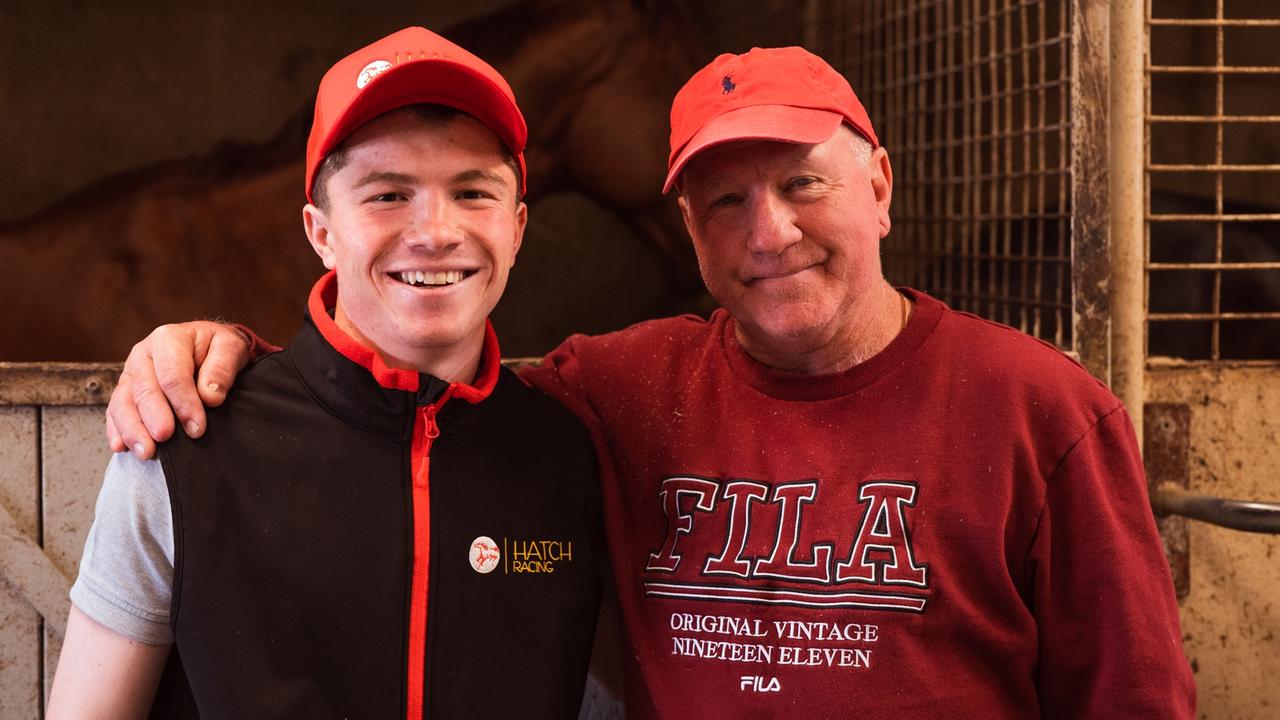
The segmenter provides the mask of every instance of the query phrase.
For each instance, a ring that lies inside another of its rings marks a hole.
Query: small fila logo
[[[721,79],[722,94],[726,95],[731,93],[736,89],[736,85],[732,80],[731,75],[726,75]]]
[[[501,555],[499,548],[493,540],[486,536],[478,536],[471,544],[469,554],[469,560],[472,567],[477,573],[487,574],[493,571],[498,565]]]
[[[764,677],[756,676],[741,676],[740,681],[740,690],[745,691],[749,689],[754,692],[759,693],[775,693],[780,692],[781,688],[779,681],[776,677],[769,678],[767,684]]]
[[[376,60],[366,65],[360,72],[357,78],[356,83],[357,89],[362,89],[368,85],[376,76],[392,68],[392,64],[384,60]]]

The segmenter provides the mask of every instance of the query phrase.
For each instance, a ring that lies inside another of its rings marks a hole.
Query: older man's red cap
[[[491,66],[473,54],[423,27],[408,27],[352,53],[334,65],[323,77],[317,94],[314,119],[308,142],[305,183],[307,198],[312,201],[313,181],[321,161],[354,131],[383,113],[410,105],[428,103],[450,106],[469,114],[491,129],[515,157],[520,169],[521,195],[524,191],[525,164],[523,154],[527,140],[527,128],[512,91],[505,79]]]
[[[741,140],[763,140],[810,144],[827,141],[844,121],[875,146],[879,144],[868,115],[847,80],[822,59],[800,47],[753,49],[741,55],[722,54],[693,76],[677,94],[672,107],[669,170],[662,192],[668,192],[688,162],[698,153],[713,146]]]

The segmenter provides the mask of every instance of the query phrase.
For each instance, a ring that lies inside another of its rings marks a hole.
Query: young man
[[[569,717],[578,713],[601,589],[598,490],[589,438],[573,415],[505,371],[488,315],[502,294],[524,232],[527,210],[522,201],[526,126],[507,83],[486,63],[426,29],[409,27],[360,50],[336,64],[321,81],[307,159],[304,231],[329,271],[311,292],[304,326],[286,350],[264,357],[242,374],[236,398],[214,412],[220,427],[198,443],[175,437],[149,462],[118,454],[109,467],[72,598],[74,605],[51,699],[51,718],[171,716],[176,717]]]
[[[721,56],[695,75],[674,99],[668,189],[675,188],[708,288],[724,308],[705,321],[688,317],[653,321],[598,338],[573,336],[524,377],[570,406],[589,424],[601,461],[606,526],[627,640],[625,685],[628,717],[983,718],[1193,718],[1195,688],[1181,645],[1176,601],[1147,500],[1141,460],[1125,410],[1113,395],[1055,348],[1013,330],[954,310],[918,291],[893,289],[882,276],[878,244],[889,233],[893,178],[889,159],[853,89],[829,65],[798,47]],[[134,350],[137,389],[157,387],[141,358],[193,356],[180,332],[165,332]],[[126,385],[112,398],[112,444],[148,442]],[[201,392],[213,381],[226,388],[246,349],[229,342],[200,368]],[[189,365],[165,361],[187,380],[169,389],[183,420],[200,418]],[[173,422],[157,391],[141,410],[154,425]],[[234,332],[206,324],[184,329],[202,342]]]

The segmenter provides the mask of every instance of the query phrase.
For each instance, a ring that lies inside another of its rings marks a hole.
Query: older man
[[[523,189],[525,125],[510,89],[496,71],[475,56],[423,28],[408,28],[355,52],[335,65],[321,81],[308,151],[303,228],[327,269],[310,296],[304,326],[287,349],[264,358],[242,374],[237,395],[216,412],[221,422],[201,443],[175,436],[146,463],[118,454],[108,470],[72,598],[74,605],[52,693],[49,716],[61,718],[192,717],[564,718],[577,714],[593,637],[603,560],[594,464],[588,435],[572,415],[501,368],[498,344],[487,317],[502,294],[527,224]]]
[[[675,187],[708,289],[723,307],[706,320],[689,317],[651,321],[607,336],[570,338],[525,377],[572,408],[590,426],[601,462],[606,526],[627,638],[626,693],[629,717],[1192,718],[1195,688],[1181,646],[1176,603],[1146,498],[1142,467],[1125,409],[1113,395],[1057,349],[1002,326],[954,311],[919,291],[892,288],[882,277],[878,244],[889,232],[892,168],[863,107],[846,81],[823,61],[797,47],[721,56],[695,75],[674,99],[668,190]],[[188,361],[160,363],[187,380],[168,389],[183,420],[199,423],[186,334],[204,344],[226,330],[201,325],[160,333],[130,356],[131,382],[113,397],[112,442],[147,445],[131,395],[143,400],[141,414],[164,433],[173,423],[147,367],[151,355]],[[243,353],[217,354],[201,370],[201,382],[226,386]]]

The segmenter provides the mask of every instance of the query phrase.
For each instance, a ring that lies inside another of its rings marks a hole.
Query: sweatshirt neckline
[[[908,288],[898,288],[915,302],[908,324],[887,346],[874,356],[844,371],[820,375],[810,375],[779,370],[761,363],[749,355],[736,339],[734,319],[722,310],[725,318],[721,325],[721,343],[731,370],[753,388],[765,395],[783,400],[804,401],[824,400],[851,394],[878,381],[898,368],[922,345],[940,320],[945,306],[939,301],[922,292]]]

